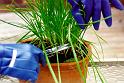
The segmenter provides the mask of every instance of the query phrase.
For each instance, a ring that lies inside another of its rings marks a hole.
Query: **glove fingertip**
[[[111,27],[112,25],[112,18],[108,18],[110,19],[106,19],[105,21],[108,27]]]
[[[120,10],[124,10],[124,6],[123,5],[120,9]]]
[[[95,30],[99,30],[99,28],[100,22],[96,23],[94,23],[93,26]]]
[[[44,54],[41,60],[41,63],[43,67],[46,65],[46,58],[44,56]]]
[[[111,2],[113,6],[114,4],[114,7],[118,8],[116,9],[124,10],[124,5],[118,0],[112,0]]]
[[[46,61],[44,61],[46,60],[42,61],[42,66],[44,67],[46,65]]]
[[[46,64],[46,59],[44,54],[42,50],[41,49],[39,56],[39,63],[43,65],[41,66],[45,66]]]

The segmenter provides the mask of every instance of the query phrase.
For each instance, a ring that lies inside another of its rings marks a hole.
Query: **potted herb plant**
[[[86,76],[89,59],[88,59],[91,55],[91,49],[89,45],[89,43],[82,39],[85,32],[80,29],[74,20],[71,14],[70,9],[70,5],[65,3],[65,2],[60,0],[56,0],[56,4],[53,0],[46,1],[48,0],[42,0],[40,1],[36,0],[35,3],[27,2],[29,7],[27,8],[31,11],[27,12],[21,12],[17,10],[14,10],[18,12],[17,15],[21,16],[22,20],[24,17],[25,22],[27,22],[30,24],[25,26],[28,30],[29,28],[29,32],[18,41],[20,41],[34,44],[39,47],[43,50],[46,57],[47,62],[47,66],[46,67],[42,67],[41,65],[41,70],[38,78],[37,83],[43,82],[44,83],[55,83],[53,82],[60,83],[69,83],[69,82],[73,83],[77,82],[79,83],[85,81],[86,81]],[[30,38],[34,38],[30,40],[26,40]],[[70,77],[71,75],[71,79]]]
[[[33,3],[32,0],[27,0],[27,5],[28,7],[23,9],[15,8],[10,9],[19,16],[26,24],[15,24],[9,23],[9,24],[28,30],[28,32],[17,42],[25,43],[29,43],[33,44],[42,49],[46,58],[47,63],[46,67],[41,67],[41,68],[37,82],[38,83],[86,83],[87,71],[89,60],[94,69],[100,78],[101,81],[104,82],[104,78],[100,75],[94,62],[93,62],[91,49],[90,45],[92,45],[92,43],[83,39],[85,33],[88,28],[90,28],[93,23],[92,22],[84,26],[87,27],[83,30],[78,26],[71,13],[70,9],[71,9],[69,4],[64,0],[35,0]],[[26,82],[21,80],[20,80],[20,82]],[[19,10],[24,10],[23,12]]]
[[[36,0],[33,3],[29,0],[27,2],[28,7],[25,9],[29,11],[24,12],[20,12],[20,10],[15,8],[16,9],[11,9],[16,11],[14,12],[23,19],[26,23],[26,25],[22,25],[21,27],[27,29],[29,32],[20,39],[19,42],[28,43],[34,44],[43,50],[46,57],[47,65],[46,67],[42,67],[41,65],[41,70],[38,78],[37,83],[42,83],[40,82],[47,83],[70,83],[68,82],[74,83],[78,82],[79,83],[84,81],[85,82],[86,82],[86,78],[88,65],[89,61],[89,57],[91,57],[91,53],[90,42],[84,40],[83,38],[85,31],[82,31],[79,27],[74,20],[70,10],[70,5],[63,0],[56,0],[56,4],[53,0]],[[24,81],[19,81],[22,82]]]

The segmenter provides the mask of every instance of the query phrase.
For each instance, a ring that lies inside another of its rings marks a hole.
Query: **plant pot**
[[[84,81],[82,79],[76,66],[76,62],[71,62],[67,63],[60,63],[60,71],[62,82],[63,83],[84,83]],[[40,70],[37,81],[35,82],[38,83],[55,83],[55,82],[51,74],[47,65],[44,67],[43,68],[41,64],[40,66]],[[88,49],[88,53],[87,55],[83,60],[79,61],[80,66],[82,70],[82,73],[86,78],[87,74],[88,67],[89,61],[89,56],[91,56],[91,48],[89,44],[87,43],[85,43],[89,50]],[[58,79],[58,67],[57,63],[52,63],[51,65],[53,69],[55,74],[57,77]],[[28,81],[24,81],[20,80],[20,83],[25,83]],[[31,39],[27,40],[22,42],[29,42]],[[82,65],[82,62],[86,63],[84,64],[86,65]]]

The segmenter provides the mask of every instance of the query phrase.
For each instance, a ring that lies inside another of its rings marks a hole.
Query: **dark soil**
[[[71,48],[66,49],[61,51],[56,52],[58,53],[48,53],[48,56],[51,63],[57,63],[57,57],[58,55],[59,63],[70,62],[74,62],[75,61],[73,53]],[[80,51],[76,48],[74,49],[77,49],[76,52],[78,60],[80,60],[86,57],[86,55],[88,52],[86,49],[86,48],[83,44],[81,47],[83,51],[85,49],[84,53],[85,52],[86,53],[81,54],[77,51]],[[48,48],[49,49],[51,47],[49,43],[46,43],[46,45]],[[24,42],[27,43],[32,43],[30,41],[26,41],[28,42]],[[38,47],[38,45],[34,44],[34,45]],[[42,51],[42,48],[41,49]],[[81,57],[81,55],[82,55],[82,56]]]

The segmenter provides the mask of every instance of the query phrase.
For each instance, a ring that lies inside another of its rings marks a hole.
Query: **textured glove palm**
[[[108,26],[111,26],[112,24],[111,9],[110,4],[111,4],[118,9],[123,10],[124,10],[124,6],[122,4],[119,0],[68,0],[68,1],[72,6],[72,14],[74,18],[77,22],[80,27],[80,28],[85,29],[85,28],[91,17],[92,17],[93,25],[95,30],[98,30],[99,28],[100,21],[101,15],[101,11],[102,13],[104,18],[106,18],[105,21]]]
[[[32,81],[30,82],[34,83],[37,78],[40,67],[39,68],[39,63],[41,63],[44,67],[45,63],[45,58],[41,50],[32,45],[28,44],[0,44],[0,74],[2,75],[6,75],[18,78],[18,79]]]

